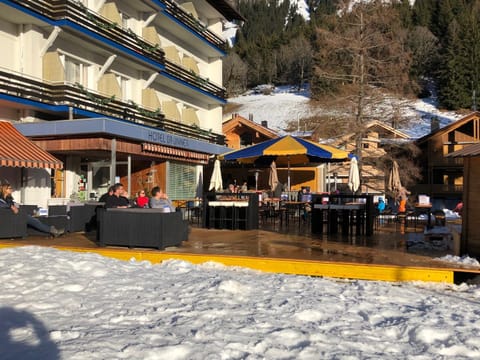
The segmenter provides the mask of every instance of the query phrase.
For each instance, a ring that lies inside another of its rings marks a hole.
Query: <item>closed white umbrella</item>
[[[399,173],[399,168],[398,164],[395,160],[392,162],[392,166],[389,173],[387,185],[387,190],[395,192],[398,192],[402,187],[402,186]]]
[[[223,184],[221,172],[220,162],[217,158],[217,160],[215,160],[214,167],[210,182],[209,189],[210,190],[221,191],[223,188]]]
[[[349,176],[348,185],[351,191],[355,193],[358,189],[360,185],[360,180],[358,164],[356,157],[352,157],[351,162]]]
[[[275,161],[272,161],[270,168],[269,181],[268,183],[270,187],[272,192],[274,192],[277,186],[279,181],[278,178],[278,174]]]

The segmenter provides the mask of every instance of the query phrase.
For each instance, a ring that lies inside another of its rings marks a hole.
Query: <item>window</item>
[[[80,61],[68,56],[64,56],[65,76],[65,81],[72,83],[78,83],[85,86],[87,85],[87,70],[88,66]]]
[[[253,144],[252,134],[250,133],[245,133],[240,136],[240,145],[241,147],[245,147]]]
[[[167,169],[167,191],[169,198],[173,200],[178,199],[191,199],[195,197],[196,193],[196,166],[194,165],[170,162],[168,162]]]
[[[123,101],[127,101],[127,100],[131,99],[130,87],[129,85],[130,79],[128,78],[117,74],[116,77],[117,80],[119,84],[121,90],[122,98]]]
[[[122,12],[120,14],[122,22],[122,28],[124,29],[128,29],[129,27],[129,21],[131,18],[130,16]]]

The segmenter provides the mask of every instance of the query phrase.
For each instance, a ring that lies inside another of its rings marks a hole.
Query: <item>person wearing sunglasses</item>
[[[146,194],[144,190],[140,190],[137,194],[137,196],[135,200],[135,203],[136,207],[143,208],[148,208],[149,200],[149,198]]]
[[[9,183],[5,183],[0,186],[0,208],[9,208],[14,214],[18,214],[19,210],[19,205],[15,203],[12,195],[13,189]],[[63,229],[58,229],[54,226],[42,223],[39,219],[32,216],[33,215],[27,214],[27,225],[39,231],[45,233],[53,235],[51,236],[57,237],[64,234],[65,230]]]

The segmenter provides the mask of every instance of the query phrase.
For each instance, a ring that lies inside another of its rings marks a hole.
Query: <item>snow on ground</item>
[[[268,127],[283,134],[288,122],[294,122],[300,119],[309,117],[326,112],[320,108],[315,109],[309,106],[309,95],[308,91],[294,91],[292,87],[277,87],[270,95],[256,94],[252,91],[242,96],[230,98],[228,102],[240,105],[240,108],[235,108],[234,112],[248,119],[251,113],[254,121],[260,124],[264,121],[267,121]],[[440,111],[436,106],[435,98],[421,99],[413,101],[409,101],[404,115],[410,119],[409,127],[404,129],[400,129],[413,138],[417,138],[426,135],[430,132],[430,126],[431,118],[436,117],[440,120],[440,127],[445,126],[461,117],[462,116],[454,112]],[[233,113],[225,113],[225,118],[230,118]],[[378,117],[381,118],[381,112]]]
[[[235,267],[228,268],[215,263],[196,265],[176,260],[167,261],[158,265],[135,261],[123,262],[94,254],[66,252],[44,247],[27,246],[0,250],[0,354],[1,359],[170,359],[420,359],[480,359],[479,285],[454,285],[414,282],[408,283],[344,280],[264,273]]]

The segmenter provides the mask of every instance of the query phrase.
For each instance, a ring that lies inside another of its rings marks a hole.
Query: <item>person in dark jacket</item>
[[[105,207],[108,208],[127,208],[131,207],[130,203],[127,197],[124,196],[125,191],[124,190],[123,184],[120,183],[116,183],[113,187],[113,191],[112,195],[108,196],[105,202]]]
[[[19,210],[19,205],[16,204],[12,196],[13,188],[9,183],[5,183],[0,186],[0,208],[6,208],[11,210],[14,214],[18,214]],[[36,218],[29,214],[27,214],[27,225],[41,232],[53,235],[55,237],[57,237],[64,234],[65,230],[63,229],[58,229],[54,226],[50,226],[41,222],[38,218]]]

